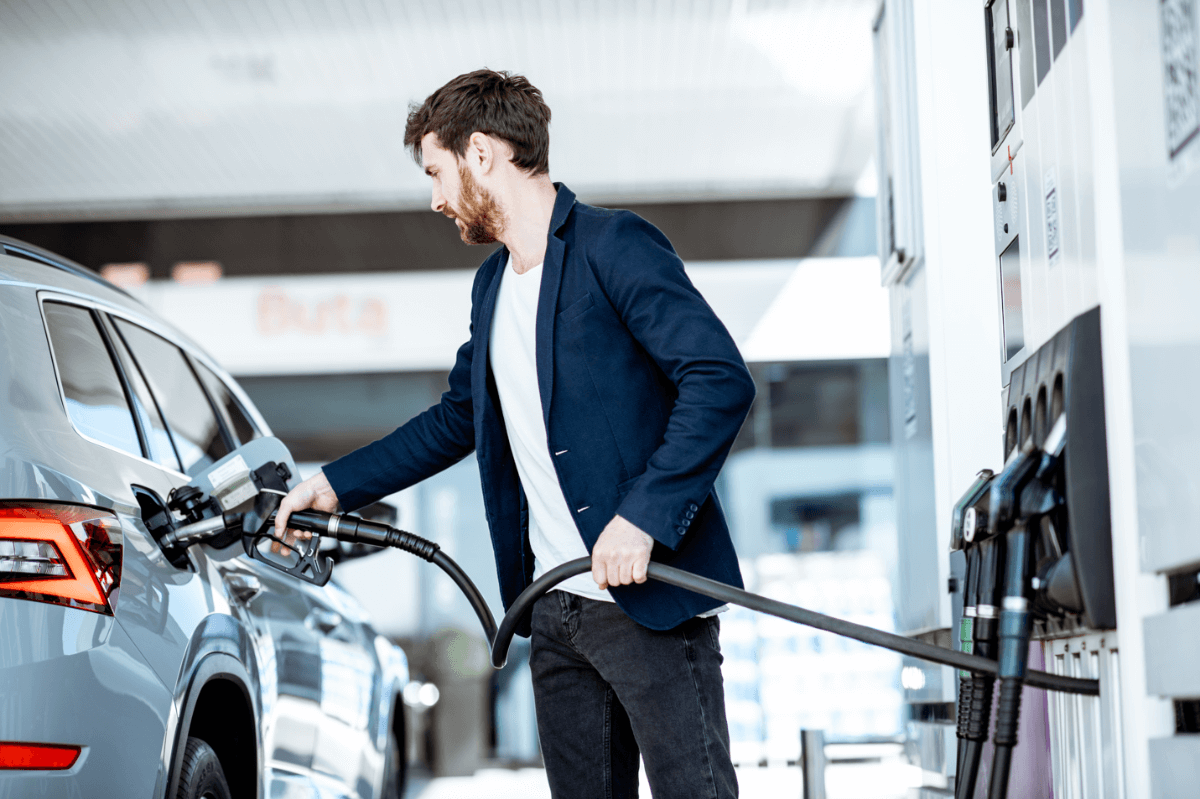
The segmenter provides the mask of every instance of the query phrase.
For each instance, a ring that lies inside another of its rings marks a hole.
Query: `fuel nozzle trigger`
[[[321,556],[319,550],[321,530],[318,525],[305,524],[302,528],[312,532],[314,536],[305,543],[297,542],[290,544],[274,534],[275,514],[284,494],[266,488],[258,493],[253,508],[243,516],[242,543],[247,555],[295,578],[317,586],[324,586],[332,576],[333,560],[327,556]],[[281,550],[280,556],[272,557],[261,549],[267,541],[278,543]],[[312,511],[295,513],[294,517],[314,515]],[[289,554],[294,553],[294,560]]]

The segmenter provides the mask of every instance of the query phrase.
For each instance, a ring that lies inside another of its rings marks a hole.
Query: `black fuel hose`
[[[563,580],[591,571],[590,557],[572,560],[549,571],[524,590],[515,600],[497,627],[491,613],[477,588],[460,567],[431,541],[386,525],[349,516],[307,510],[294,512],[289,518],[288,527],[330,536],[342,541],[402,549],[436,564],[451,577],[472,605],[490,643],[492,664],[497,670],[506,664],[508,651],[517,628],[538,599]],[[981,674],[997,675],[999,669],[996,661],[875,629],[760,596],[741,589],[662,564],[650,562],[647,577],[716,599],[928,661]],[[1098,680],[1074,678],[1031,670],[1024,681],[1032,687],[1068,693],[1099,696]]]
[[[489,641],[497,638],[497,624],[481,593],[470,578],[453,559],[440,549],[439,545],[420,536],[383,524],[369,521],[354,516],[311,510],[300,510],[292,513],[288,522],[288,528],[305,530],[346,542],[399,549],[419,557],[437,566],[448,575],[467,599],[481,624]],[[266,522],[273,527],[275,514],[271,513]]]
[[[648,576],[659,581],[753,610],[925,660],[980,674],[997,675],[999,668],[996,661],[879,630],[757,595],[741,589],[665,565],[652,562],[648,566]],[[565,579],[591,570],[590,558],[579,558],[550,570],[521,593],[500,622],[498,633],[492,644],[492,666],[500,669],[505,665],[509,646],[519,624],[539,598]],[[1098,680],[1067,677],[1030,669],[1025,678],[1025,684],[1046,690],[1094,696],[1100,695]]]
[[[482,596],[469,578],[451,558],[439,549],[429,560],[443,570],[459,588],[466,597],[480,622],[489,641],[495,640],[498,630],[493,616]]]

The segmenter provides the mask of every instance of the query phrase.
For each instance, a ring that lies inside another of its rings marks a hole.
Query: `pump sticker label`
[[[1172,162],[1200,133],[1200,55],[1198,51],[1197,17],[1195,0],[1161,0],[1162,48],[1164,72],[1164,95],[1167,151]]]
[[[1045,173],[1044,180],[1046,239],[1047,255],[1050,267],[1055,266],[1061,259],[1059,212],[1059,197],[1057,193],[1056,176],[1056,170],[1052,168]]]

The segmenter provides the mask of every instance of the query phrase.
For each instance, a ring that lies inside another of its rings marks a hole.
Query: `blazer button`
[[[679,526],[677,529],[678,534],[682,535],[686,533],[687,532],[687,528],[683,526]]]
[[[695,512],[694,511],[689,509],[685,514],[685,518],[690,521],[690,520],[694,518],[695,514]]]
[[[691,503],[689,507],[689,508],[693,513],[697,511],[698,511],[698,505],[694,503]]]

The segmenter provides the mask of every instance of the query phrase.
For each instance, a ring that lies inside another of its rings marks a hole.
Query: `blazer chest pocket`
[[[568,321],[581,315],[593,306],[593,301],[590,293],[585,293],[583,296],[571,303],[557,314],[558,318],[563,321]]]

